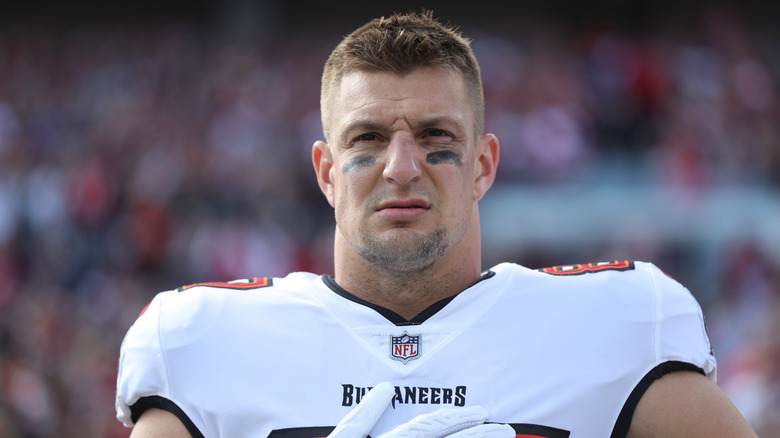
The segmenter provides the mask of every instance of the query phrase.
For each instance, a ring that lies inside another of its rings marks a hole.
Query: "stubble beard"
[[[430,267],[445,254],[448,245],[446,239],[447,234],[446,229],[441,228],[423,236],[405,236],[401,238],[381,238],[376,235],[365,235],[360,246],[355,246],[356,251],[364,258],[371,263],[386,270],[406,274],[422,271]]]

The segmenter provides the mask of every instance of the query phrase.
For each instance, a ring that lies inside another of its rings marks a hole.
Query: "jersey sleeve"
[[[131,408],[141,397],[154,396],[169,398],[169,385],[164,354],[162,349],[159,335],[161,308],[166,292],[156,296],[129,329],[121,345],[117,384],[117,391],[115,403],[117,417],[125,426],[130,427],[134,424],[131,412]]]
[[[653,265],[649,265],[655,296],[655,303],[656,323],[654,336],[657,362],[681,362],[691,364],[701,369],[711,381],[716,381],[716,362],[707,333],[702,310],[695,298],[688,289]]]

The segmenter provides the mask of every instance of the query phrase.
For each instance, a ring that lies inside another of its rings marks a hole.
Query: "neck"
[[[448,249],[444,255],[430,266],[420,270],[405,272],[391,271],[370,263],[356,252],[337,229],[335,241],[335,280],[342,287],[359,298],[391,310],[409,320],[433,304],[442,299],[454,296],[477,282],[481,272],[481,252],[478,223],[460,242]]]

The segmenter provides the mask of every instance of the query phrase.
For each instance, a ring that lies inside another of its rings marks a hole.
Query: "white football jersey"
[[[714,380],[716,365],[705,330],[701,309],[689,291],[648,262],[615,262],[533,270],[505,262],[486,272],[480,281],[451,299],[440,301],[410,321],[388,310],[360,300],[337,286],[331,277],[297,272],[284,277],[195,285],[158,294],[126,334],[121,350],[116,405],[118,418],[129,427],[147,407],[170,410],[180,418],[194,436],[300,438],[325,437],[373,385],[386,380],[396,387],[396,397],[370,435],[374,437],[416,416],[445,407],[481,405],[489,412],[488,422],[510,423],[521,437],[591,437],[625,436],[638,400],[654,380],[674,370],[697,370]]]

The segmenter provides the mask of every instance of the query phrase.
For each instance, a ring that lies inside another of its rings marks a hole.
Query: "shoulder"
[[[646,282],[649,286],[658,285],[671,285],[675,284],[681,286],[679,282],[673,279],[652,263],[640,261],[617,260],[615,261],[586,263],[582,264],[564,265],[540,268],[534,271],[556,278],[564,278],[582,281]]]
[[[636,294],[646,292],[667,291],[680,292],[690,295],[686,288],[674,279],[666,274],[653,264],[648,262],[626,260],[622,261],[597,262],[578,264],[562,265],[532,269],[511,263],[502,263],[491,269],[501,277],[505,277],[510,281],[524,284],[547,285],[556,287],[555,291],[562,292],[574,287],[580,294],[595,293],[599,291],[622,292]]]
[[[611,324],[626,329],[626,333],[645,333],[651,341],[653,354],[657,355],[653,362],[676,361],[694,364],[714,380],[716,366],[707,334],[701,307],[693,294],[679,282],[651,263],[638,261],[615,261],[603,263],[593,263],[543,268],[524,274],[536,281],[534,289],[549,297],[559,307],[572,309],[571,315],[577,316],[583,308],[588,308],[588,317],[599,321],[604,326]]]
[[[261,311],[266,307],[299,300],[311,290],[321,283],[320,277],[314,274],[299,272],[290,274],[285,277],[258,277],[222,282],[207,282],[185,285],[172,290],[160,293],[151,303],[152,307],[157,299],[161,320],[165,325],[180,326],[179,321],[197,321],[205,324],[211,319],[223,316],[226,311],[229,317],[235,316],[235,312],[248,311]]]
[[[532,269],[513,264],[502,264],[493,268],[497,278],[503,278],[504,285],[515,299],[533,299],[535,303],[547,302],[559,309],[571,308],[576,313],[585,305],[591,315],[620,315],[625,319],[639,321],[676,321],[675,316],[688,315],[694,320],[703,320],[698,302],[687,288],[651,263],[638,261],[614,261],[606,262],[566,265]],[[610,318],[617,321],[622,318]]]
[[[223,295],[223,294],[241,296],[243,292],[262,292],[266,293],[283,292],[290,292],[308,288],[319,282],[320,276],[306,272],[295,272],[283,277],[257,277],[235,280],[224,282],[205,282],[190,284],[178,287],[174,291],[183,296],[206,298],[210,296]]]
[[[121,345],[117,395],[117,411],[120,419],[128,426],[132,424],[131,407],[139,398],[147,396],[158,396],[174,401],[178,401],[170,383],[174,377],[169,371],[185,364],[211,360],[212,353],[230,345],[228,341],[249,324],[273,318],[281,318],[282,312],[278,312],[279,306],[293,306],[304,298],[320,281],[317,275],[305,273],[294,273],[282,278],[261,277],[225,282],[197,283],[158,293],[144,309],[128,330]],[[176,378],[180,379],[187,373],[179,372]]]
[[[223,282],[210,282],[190,284],[166,291],[158,293],[144,309],[128,332],[125,343],[135,338],[140,338],[140,342],[148,343],[149,336],[164,337],[168,341],[164,345],[187,343],[208,333],[217,327],[243,320],[244,315],[262,317],[263,312],[273,312],[278,306],[298,302],[320,283],[319,276],[308,273],[292,273],[285,277],[260,277]]]

